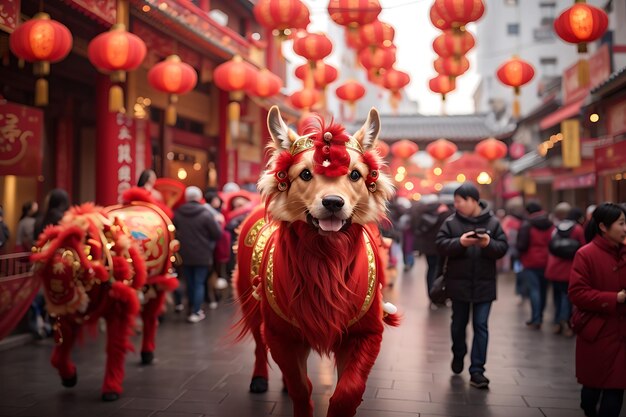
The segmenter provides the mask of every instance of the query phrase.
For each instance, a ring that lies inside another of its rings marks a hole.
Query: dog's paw
[[[153,363],[154,357],[154,353],[152,352],[141,352],[141,364],[144,365],[149,365]]]
[[[252,378],[252,380],[250,384],[250,392],[253,393],[263,393],[267,392],[268,388],[268,380],[263,377],[257,376]]]
[[[119,393],[113,392],[106,392],[102,393],[102,401],[108,402],[117,401],[119,398]]]
[[[77,373],[74,373],[74,375],[68,378],[61,378],[62,384],[65,387],[74,387],[77,383]]]

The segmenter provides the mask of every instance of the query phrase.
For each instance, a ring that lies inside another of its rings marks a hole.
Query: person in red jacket
[[[546,278],[552,283],[554,304],[555,308],[553,334],[562,334],[567,337],[573,336],[573,332],[569,325],[571,313],[571,304],[568,297],[568,284],[574,256],[577,248],[583,247],[586,243],[584,235],[584,229],[577,221],[579,210],[569,208],[567,213],[564,214],[555,209],[554,214],[556,219],[545,274]],[[553,249],[552,243],[560,240],[562,249],[568,246],[566,250]],[[562,239],[561,236],[567,236]]]
[[[553,225],[547,214],[538,202],[529,202],[526,207],[528,215],[522,224],[518,234],[517,245],[523,269],[520,274],[527,287],[530,300],[532,313],[531,318],[525,325],[537,330],[541,328],[546,301],[547,283],[545,276],[545,270],[548,260],[548,246],[552,236]]]
[[[576,377],[581,386],[581,406],[587,417],[616,417],[620,414],[626,382],[626,247],[623,243],[626,238],[626,225],[624,208],[612,203],[605,203],[598,206],[593,213],[590,225],[595,235],[590,243],[579,249],[575,256],[570,277],[569,297],[578,310],[573,316],[572,323],[577,332],[576,349]]]

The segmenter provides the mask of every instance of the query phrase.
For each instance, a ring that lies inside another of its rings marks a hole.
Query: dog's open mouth
[[[350,219],[341,219],[333,215],[323,219],[314,218],[311,214],[307,214],[307,219],[308,223],[324,232],[337,232],[350,225]]]

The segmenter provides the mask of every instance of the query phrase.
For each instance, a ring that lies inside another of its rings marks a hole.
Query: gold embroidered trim
[[[363,235],[365,242],[367,254],[368,268],[368,286],[366,295],[362,306],[358,315],[349,321],[348,326],[353,325],[365,315],[369,310],[373,301],[375,293],[377,280],[376,271],[376,261],[374,251],[368,234],[364,230]],[[282,311],[277,303],[274,291],[274,258],[273,260],[275,246],[272,244],[267,255],[269,257],[266,268],[265,285],[266,299],[276,314],[294,326],[299,327],[298,323],[292,318],[288,318]],[[257,272],[250,274],[252,278],[256,277],[260,263],[260,257],[269,237],[276,229],[276,227],[269,227],[262,232],[263,235],[267,230],[272,229],[266,236],[261,246],[257,240],[257,245],[255,245],[255,253],[260,246],[259,255],[259,259],[256,263],[256,270],[254,266],[250,269]],[[252,265],[255,265],[254,259],[254,252]],[[258,239],[261,240],[263,236]]]
[[[246,236],[244,240],[244,244],[248,247],[253,247],[260,230],[262,229],[265,224],[265,219],[261,218],[251,227]]]
[[[290,152],[293,155],[295,155],[310,149],[314,148],[314,141],[308,136],[304,136],[299,138],[291,145]],[[365,152],[360,144],[354,137],[350,136],[348,141],[346,142],[345,147],[356,151],[362,154]]]

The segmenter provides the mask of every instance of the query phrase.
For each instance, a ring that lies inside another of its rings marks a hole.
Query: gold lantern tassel
[[[35,106],[47,106],[49,101],[48,90],[48,82],[44,77],[37,79],[35,87]]]
[[[589,64],[586,59],[580,59],[577,66],[578,74],[578,83],[579,87],[584,87],[588,85],[590,81],[590,75]]]
[[[521,111],[520,108],[519,96],[520,94],[520,88],[518,87],[514,87],[514,98],[512,106],[512,110],[513,116],[515,119],[519,119]]]
[[[175,94],[170,95],[169,103],[166,109],[165,114],[165,121],[166,125],[171,126],[175,126],[177,119],[177,111],[175,105],[178,101],[178,96]]]
[[[113,112],[115,113],[120,112],[124,112],[124,96],[122,87],[118,85],[111,85],[109,92],[109,112]]]
[[[239,102],[234,101],[228,104],[228,117],[230,134],[232,139],[238,138],[239,132],[240,106]]]

